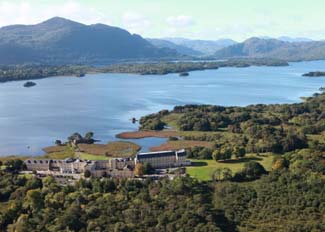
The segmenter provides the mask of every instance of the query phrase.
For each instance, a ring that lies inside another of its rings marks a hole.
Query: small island
[[[34,82],[29,81],[25,83],[24,84],[23,86],[27,88],[31,87],[36,86],[36,83]]]
[[[85,73],[80,73],[76,74],[76,77],[84,77],[85,75]]]
[[[189,73],[187,72],[181,72],[183,73],[179,73],[180,78],[181,77],[184,77],[189,76]]]
[[[325,76],[325,72],[317,71],[313,72],[311,72],[303,74],[303,76],[312,77],[321,77]]]

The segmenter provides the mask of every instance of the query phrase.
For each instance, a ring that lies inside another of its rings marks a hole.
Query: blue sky
[[[88,24],[103,23],[124,28],[134,33],[138,33],[145,37],[183,37],[199,39],[209,39],[230,38],[240,41],[253,36],[264,36],[277,37],[281,36],[302,37],[307,37],[315,39],[325,39],[325,0],[319,0],[200,0],[90,0],[0,0],[0,26],[12,24],[31,24],[40,22],[55,16],[60,16]]]

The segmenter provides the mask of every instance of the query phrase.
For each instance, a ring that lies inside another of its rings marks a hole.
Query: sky
[[[205,39],[214,40],[224,38],[229,38],[239,41],[255,36],[279,37],[283,36],[311,38],[317,40],[325,40],[325,0],[0,0],[0,26],[16,24],[35,24],[55,16],[63,17],[86,24],[102,23],[123,28],[133,33],[152,38],[175,37],[182,37],[194,39]]]

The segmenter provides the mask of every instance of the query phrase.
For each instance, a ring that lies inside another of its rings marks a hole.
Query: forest
[[[217,178],[210,182],[200,181],[190,177],[179,177],[173,180],[163,179],[159,181],[154,181],[150,179],[140,180],[96,179],[82,179],[74,185],[59,186],[51,176],[42,179],[16,174],[21,167],[21,163],[12,161],[6,164],[9,168],[0,171],[0,231],[15,231],[19,232],[32,231],[166,231],[278,231],[294,232],[313,231],[324,231],[325,198],[324,189],[325,180],[324,176],[325,166],[323,153],[315,150],[308,150],[283,157],[284,162],[275,161],[272,172],[255,175],[257,170],[255,165],[248,165],[242,172],[255,178],[243,182],[232,179]]]

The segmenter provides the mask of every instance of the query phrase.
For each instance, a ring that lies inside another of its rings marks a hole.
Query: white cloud
[[[24,0],[18,2],[2,1],[0,3],[0,26],[10,25],[15,24],[35,24],[53,17],[58,16],[66,18],[87,24],[91,24],[100,22],[107,24],[111,24],[112,20],[105,14],[93,8],[89,8],[82,5],[76,1],[72,0],[68,1],[63,4],[57,5],[51,5],[51,6],[39,4],[40,5],[31,5],[28,1]]]
[[[194,25],[195,23],[194,19],[192,17],[184,15],[181,15],[177,16],[171,16],[166,19],[166,21],[170,26],[175,27],[188,27]]]
[[[141,14],[134,12],[126,12],[122,17],[122,23],[125,28],[131,32],[134,33],[142,34],[144,32],[151,26],[151,22],[144,16]]]

